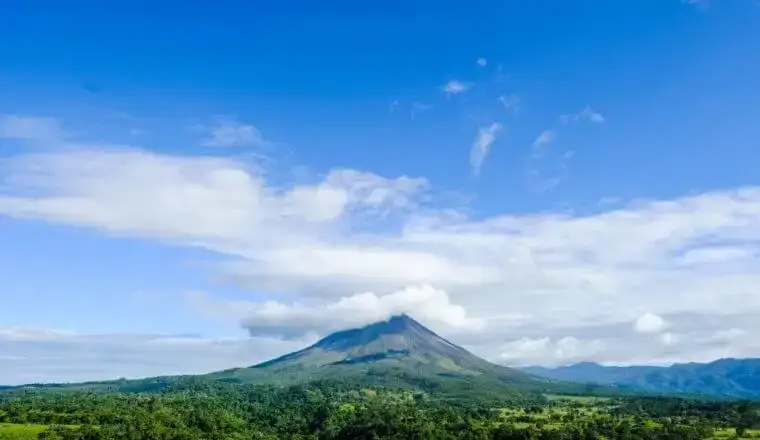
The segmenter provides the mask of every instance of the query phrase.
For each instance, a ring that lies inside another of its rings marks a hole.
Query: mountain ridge
[[[605,366],[591,362],[584,362],[555,368],[537,367],[526,367],[521,369],[528,373],[555,380],[626,387],[630,387],[644,391],[709,395],[755,399],[760,398],[760,358],[722,358],[710,362],[702,363],[697,362],[677,363],[667,366]]]

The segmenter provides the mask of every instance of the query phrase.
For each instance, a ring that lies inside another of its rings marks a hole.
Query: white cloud
[[[496,139],[496,135],[502,128],[501,124],[497,123],[492,123],[490,126],[480,128],[471,148],[470,157],[470,166],[473,174],[478,175],[483,164],[489,153],[492,146]]]
[[[546,359],[552,359],[550,365],[561,365],[575,363],[594,356],[605,348],[604,343],[597,340],[581,341],[574,337],[563,337],[553,340],[548,337],[532,339],[524,338],[509,342],[501,347],[501,352],[498,357],[499,360],[513,366],[525,366],[546,363]]]
[[[558,127],[546,129],[534,140],[528,156],[525,178],[527,186],[535,192],[542,192],[550,190],[556,187],[568,177],[570,173],[569,162],[576,152],[569,150],[562,151],[558,150],[552,151],[548,148],[556,142]],[[576,123],[580,121],[587,121],[598,124],[605,122],[604,117],[590,107],[586,107],[577,114],[561,115],[559,119],[562,124]]]
[[[54,118],[13,115],[0,115],[0,139],[12,139],[32,141],[55,141],[65,137],[65,132],[58,121]]]
[[[538,137],[533,142],[526,161],[525,182],[528,188],[533,191],[539,193],[547,191],[556,187],[566,178],[569,173],[568,161],[572,156],[569,151],[562,154],[558,154],[549,148],[556,140],[556,135],[554,129],[547,129],[540,133]]]
[[[487,59],[482,57],[476,60],[476,64],[481,67],[485,67],[488,63]]]
[[[413,118],[417,115],[421,113],[425,112],[433,108],[433,106],[432,105],[416,101],[415,101],[411,103],[410,114],[411,118]]]
[[[664,346],[671,346],[677,343],[678,339],[679,339],[678,335],[670,332],[666,332],[659,335],[660,340]]]
[[[266,309],[260,304],[250,313],[283,309],[282,320],[260,321],[258,334],[276,334],[284,328],[292,333],[329,331],[329,322],[315,318],[294,331],[295,317],[332,310],[344,299],[353,307],[347,315],[374,316],[405,308],[417,294],[427,299],[413,310],[449,310],[428,318],[433,328],[485,357],[499,359],[509,341],[550,339],[546,348],[516,359],[532,363],[552,363],[586,359],[611,363],[709,360],[718,356],[760,356],[760,345],[753,336],[760,332],[760,228],[760,187],[749,187],[707,192],[661,200],[620,201],[613,207],[598,206],[599,213],[500,213],[474,218],[441,203],[425,178],[388,177],[350,169],[332,170],[319,179],[298,185],[272,184],[261,170],[234,159],[164,155],[137,148],[69,146],[67,150],[5,157],[0,163],[0,215],[93,229],[107,234],[146,238],[177,246],[207,249],[227,259],[214,267],[224,280],[274,296],[279,308]],[[249,316],[224,307],[219,313],[233,320],[245,320]],[[640,329],[662,328],[654,333],[631,331],[640,319]],[[429,298],[411,291],[429,285]],[[460,322],[481,322],[487,331]],[[5,355],[23,357],[23,353],[0,350]],[[727,344],[729,328],[737,330]]]
[[[201,146],[218,147],[243,147],[248,146],[260,148],[268,146],[271,144],[264,139],[260,131],[252,125],[241,123],[232,119],[218,118],[211,127],[201,126],[199,128],[208,133],[208,137],[201,140]]]
[[[188,300],[192,306],[201,312],[218,316],[235,315],[252,336],[297,338],[302,339],[314,333],[324,335],[339,330],[361,326],[386,319],[393,315],[405,313],[412,314],[423,323],[451,332],[482,330],[485,326],[485,320],[468,317],[465,307],[451,303],[447,293],[427,285],[420,285],[383,295],[367,292],[342,297],[332,302],[322,303],[294,303],[288,304],[275,301],[268,301],[261,303],[246,301],[220,302],[201,294],[195,293],[188,296]]]
[[[560,118],[561,122],[566,124],[569,123],[583,121],[583,120],[594,123],[599,124],[605,122],[605,119],[601,113],[597,112],[590,107],[587,106],[582,110],[578,113],[574,114],[562,115]]]
[[[555,135],[553,130],[547,129],[540,133],[538,137],[533,141],[533,147],[537,149],[547,146],[552,143],[555,139]]]
[[[452,95],[464,93],[473,87],[473,83],[459,81],[459,80],[452,79],[442,86],[442,90],[449,95]]]
[[[659,316],[651,313],[645,313],[635,321],[634,326],[635,331],[642,334],[654,334],[659,333],[666,329],[669,325],[666,321]]]

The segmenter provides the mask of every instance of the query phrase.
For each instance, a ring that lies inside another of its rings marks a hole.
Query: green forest
[[[73,439],[84,440],[107,439],[223,440],[240,439],[584,439],[665,439],[760,438],[760,404],[746,401],[714,401],[678,398],[565,396],[528,394],[503,400],[477,394],[456,398],[418,390],[371,387],[334,381],[325,381],[286,387],[229,383],[191,378],[156,389],[131,392],[106,392],[94,389],[58,389],[51,387],[13,389],[0,393],[0,439]]]

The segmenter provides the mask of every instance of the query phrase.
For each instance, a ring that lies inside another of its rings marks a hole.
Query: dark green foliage
[[[678,399],[636,398],[606,399],[504,399],[498,407],[473,395],[471,400],[453,401],[433,394],[402,389],[363,387],[332,381],[286,387],[241,385],[195,379],[175,383],[153,393],[104,393],[30,390],[0,393],[0,423],[26,424],[49,425],[36,438],[61,440],[134,439],[212,439],[309,439],[316,440],[355,439],[629,439],[693,439],[710,438],[718,430],[730,427],[747,432],[760,426],[757,404],[745,402],[709,402]],[[0,424],[0,438],[21,438],[4,436]]]

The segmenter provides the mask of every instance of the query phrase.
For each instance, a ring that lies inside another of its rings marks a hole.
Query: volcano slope
[[[456,393],[469,391],[493,394],[518,394],[522,392],[571,392],[579,390],[579,386],[531,375],[519,370],[491,363],[446,340],[407,315],[397,315],[389,319],[360,328],[336,332],[303,349],[251,367],[226,370],[208,375],[216,379],[230,382],[253,383],[294,384],[320,380],[336,380],[351,383],[400,387],[419,388],[432,392],[449,392]]]

